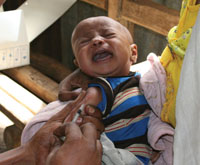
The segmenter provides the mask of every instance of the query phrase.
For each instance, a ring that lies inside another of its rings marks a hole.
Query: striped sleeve
[[[105,78],[99,77],[94,79],[93,79],[91,83],[90,82],[89,87],[99,87],[101,89],[102,95],[102,100],[99,104],[98,107],[101,111],[103,115],[103,117],[107,116],[111,111],[112,105],[113,105],[114,97],[112,88],[109,83]]]

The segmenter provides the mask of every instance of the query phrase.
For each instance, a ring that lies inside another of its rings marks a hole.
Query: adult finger
[[[72,141],[78,140],[82,137],[82,133],[80,128],[79,127],[76,123],[70,122],[71,123],[67,123],[65,127],[65,136],[68,142],[72,140],[74,140]]]
[[[82,125],[88,123],[90,123],[94,124],[96,128],[96,130],[100,132],[100,135],[103,131],[104,133],[104,128],[105,130],[103,122],[100,120],[96,118],[89,116],[82,116],[82,120],[81,123],[77,123]]]
[[[84,91],[82,91],[76,100],[73,101],[69,103],[59,112],[51,118],[50,119],[48,122],[57,121],[64,122],[65,119],[70,113],[74,108],[77,108],[81,105],[79,105],[80,103],[84,98],[86,94],[86,92]]]
[[[55,136],[59,138],[61,137],[65,137],[65,140],[66,138],[68,142],[72,140],[73,141],[78,140],[82,137],[82,133],[80,128],[79,127],[76,123],[70,122],[71,123],[66,123],[59,127],[53,132]]]
[[[100,110],[96,107],[91,105],[86,105],[84,111],[85,111],[85,115],[86,114],[93,117],[101,120],[102,118],[102,114]]]
[[[76,99],[79,95],[81,93],[78,91],[67,91],[69,90],[65,91],[67,90],[61,90],[63,91],[59,91],[58,98],[60,101],[67,101]]]
[[[98,141],[97,139],[96,143],[96,147],[100,158],[102,157],[103,149],[102,145],[99,139]],[[99,160],[100,162],[99,164],[101,164],[101,160],[102,159]]]
[[[95,126],[91,123],[85,123],[87,124],[83,124],[80,128],[82,132],[83,136],[84,136],[88,139],[89,139],[90,142],[95,144],[97,139],[97,131]]]
[[[73,108],[70,113],[70,115],[69,115],[65,118],[64,123],[65,123],[73,121],[74,118],[76,114],[77,114],[77,115],[80,115],[80,113],[83,111],[81,111],[80,108],[82,104],[82,102],[80,102],[76,104]],[[80,110],[80,111],[79,114],[78,114],[77,113],[79,110]]]
[[[96,107],[91,105],[87,105],[85,108],[85,114],[87,115],[83,116],[82,122],[83,124],[89,122],[93,123],[96,127],[97,129],[100,133],[101,134],[104,130],[104,126],[102,120],[102,114],[100,110]]]
[[[51,149],[49,154],[46,160],[46,163],[44,164],[48,165],[51,164],[51,160],[56,154],[59,150],[60,148],[60,146],[52,146],[52,149]]]
[[[58,137],[66,136],[65,135],[65,131],[66,125],[69,123],[64,123],[66,124],[63,124],[54,130],[53,134]]]

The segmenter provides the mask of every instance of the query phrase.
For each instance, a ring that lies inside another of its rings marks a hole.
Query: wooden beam
[[[30,66],[23,66],[25,67],[21,67],[10,69],[9,69],[2,71],[2,72],[10,77],[16,81],[30,91],[43,100],[48,103],[53,101],[57,100],[58,88],[58,83],[57,83],[51,79],[44,75],[42,73]]]
[[[95,6],[104,10],[107,10],[107,6],[108,0],[80,0],[82,1],[90,4]]]
[[[23,129],[26,123],[34,116],[31,112],[27,110],[22,106],[20,104],[13,100],[0,90],[0,94],[2,98],[3,96],[4,98],[3,100],[1,97],[0,108],[0,111],[12,121],[18,128]],[[6,99],[7,99],[7,104],[5,101],[4,99]]]
[[[46,104],[40,99],[24,88],[11,79],[5,75],[0,73],[0,89],[3,91],[12,98],[19,103],[25,107],[34,114],[38,113],[40,110],[46,106]]]
[[[102,7],[106,10],[108,10],[108,16],[116,20],[125,25],[127,24],[124,20],[128,21],[146,28],[165,36],[167,35],[170,29],[174,26],[178,24],[179,18],[179,11],[165,7],[164,5],[161,5],[150,0],[108,0],[108,8]],[[81,0],[87,3],[89,3],[96,6],[100,8],[105,5],[105,1],[97,0]],[[133,23],[129,29],[130,31],[133,26]]]
[[[167,35],[169,30],[174,26],[178,24],[179,18],[179,12],[173,9],[168,8],[163,5],[158,4],[149,0],[123,0],[122,9],[121,14],[122,18],[144,27],[165,36]]]
[[[13,125],[14,124],[5,114],[1,112],[1,109],[0,111],[0,120],[1,118],[0,122],[1,128],[4,129],[9,126]],[[1,129],[0,131],[1,133]]]
[[[32,66],[37,69],[44,74],[59,83],[61,81],[72,72],[72,71],[56,60],[47,56],[46,56],[42,54],[37,53],[33,53],[31,52],[30,58],[31,66]]]

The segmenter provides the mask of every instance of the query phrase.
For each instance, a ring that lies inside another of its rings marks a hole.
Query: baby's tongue
[[[111,54],[107,52],[102,52],[104,53],[99,53],[94,56],[93,59],[95,62],[102,61],[111,57]]]

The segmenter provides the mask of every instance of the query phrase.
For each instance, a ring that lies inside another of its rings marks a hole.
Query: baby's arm
[[[90,104],[88,105],[96,106],[101,102],[102,98],[102,96],[101,91],[99,87],[90,87],[87,89],[86,98],[85,105]]]
[[[102,114],[100,110],[96,108],[99,103],[101,102],[102,96],[101,91],[99,87],[89,87],[87,90],[84,103],[86,106],[85,105],[84,111],[79,119],[81,120],[77,120],[77,123],[81,124],[80,125],[84,124],[88,122],[92,123],[96,126],[98,135],[99,138],[100,136],[100,135],[104,130],[104,126],[101,121],[102,121]]]

